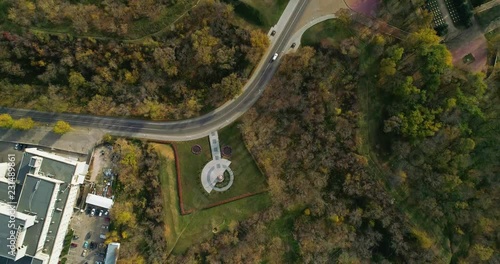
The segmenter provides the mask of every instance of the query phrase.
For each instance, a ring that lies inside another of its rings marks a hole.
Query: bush
[[[0,128],[9,128],[13,125],[14,121],[12,117],[8,114],[0,114]]]
[[[32,129],[35,125],[35,122],[29,117],[25,118],[22,118],[14,121],[12,125],[12,128],[20,130],[28,130]]]
[[[53,132],[59,134],[64,134],[68,132],[72,129],[69,123],[68,123],[64,121],[57,121],[53,129]]]

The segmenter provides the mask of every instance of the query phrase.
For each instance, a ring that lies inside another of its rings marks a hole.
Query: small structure
[[[232,185],[234,181],[234,176],[233,172],[230,168],[231,161],[228,160],[221,157],[221,153],[220,149],[218,136],[217,132],[212,132],[209,136],[209,138],[213,160],[207,163],[204,167],[201,174],[201,179],[202,185],[204,189],[207,193],[211,193],[214,190],[218,192],[222,192],[228,190]],[[219,184],[226,180],[224,176],[225,171],[229,174],[229,179],[226,185],[222,186]]]
[[[87,196],[86,201],[86,203],[91,205],[109,210],[112,206],[113,204],[113,200],[105,197],[92,194],[89,193]]]
[[[106,255],[104,262],[106,264],[115,264],[117,261],[119,253],[120,243],[114,242],[113,242],[108,245]]]
[[[197,155],[201,153],[202,149],[202,147],[201,146],[197,144],[197,145],[192,146],[191,150],[193,154]]]

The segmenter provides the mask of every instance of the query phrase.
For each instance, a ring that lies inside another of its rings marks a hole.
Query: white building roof
[[[113,204],[113,200],[110,199],[105,197],[92,194],[88,194],[86,199],[86,203],[89,204],[103,208],[109,209],[111,208]]]
[[[104,264],[115,264],[117,260],[118,256],[118,251],[120,247],[120,243],[114,242],[113,242],[109,244],[107,248],[106,257],[104,262],[106,263]]]
[[[8,168],[8,163],[0,163],[0,179],[4,179],[7,174]]]

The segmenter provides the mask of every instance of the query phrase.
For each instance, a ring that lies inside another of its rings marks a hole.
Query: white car
[[[272,58],[272,61],[274,61],[278,58],[279,54],[277,53],[275,53]]]

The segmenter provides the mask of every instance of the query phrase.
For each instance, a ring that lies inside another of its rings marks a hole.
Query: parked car
[[[16,150],[22,151],[26,146],[26,145],[20,143],[16,143],[14,147],[15,151]]]
[[[79,236],[78,235],[74,235],[73,238],[73,240],[78,240],[79,238]]]
[[[102,239],[106,239],[106,235],[104,234],[100,234],[100,238]]]
[[[102,216],[103,214],[103,210],[100,210],[99,212],[99,216]]]
[[[75,243],[71,243],[71,247],[74,248],[78,247],[78,244]]]
[[[271,34],[271,36],[275,36],[276,32],[274,29]]]
[[[107,230],[108,229],[108,225],[102,225],[101,227],[102,229],[106,229]]]
[[[88,232],[85,237],[85,240],[87,240],[91,238],[92,232]]]
[[[92,241],[91,243],[90,241],[90,249],[93,250],[97,248],[97,243],[96,243]]]
[[[296,44],[297,43],[292,43],[291,48],[295,48]]]
[[[90,246],[89,245],[88,241],[85,241],[83,245],[83,248],[86,249]]]
[[[94,216],[96,212],[96,209],[94,208],[92,208],[91,212],[91,216]]]
[[[86,257],[87,255],[87,249],[84,249],[82,253],[82,257]]]

